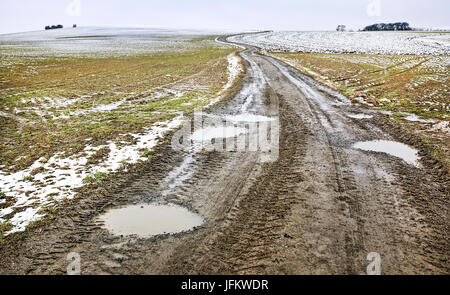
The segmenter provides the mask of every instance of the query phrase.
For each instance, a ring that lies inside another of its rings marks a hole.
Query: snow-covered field
[[[41,219],[45,214],[41,209],[54,205],[59,201],[66,199],[72,199],[75,195],[75,189],[84,186],[86,177],[101,173],[115,173],[124,163],[133,164],[139,161],[145,161],[146,157],[141,154],[141,150],[150,150],[156,146],[166,133],[179,127],[184,121],[182,115],[170,121],[157,123],[140,134],[131,134],[136,140],[136,144],[118,146],[113,142],[109,142],[107,146],[98,146],[94,147],[87,145],[81,154],[71,156],[67,158],[62,154],[58,154],[49,159],[40,159],[27,169],[11,174],[0,171],[0,187],[6,197],[15,199],[13,206],[0,209],[0,222],[8,221],[13,227],[7,234],[25,230],[26,226],[32,222]],[[235,54],[228,56],[228,80],[219,95],[232,86],[242,69]],[[89,165],[89,160],[95,152],[108,147],[109,153],[106,159],[100,163],[93,165]],[[5,220],[1,218],[21,208],[26,208],[26,210],[18,212],[12,218]],[[37,169],[39,172],[30,177]],[[0,204],[6,201],[0,199]]]
[[[91,57],[112,56],[125,55],[129,56],[146,53],[186,50],[201,45],[200,43],[190,41],[210,35],[221,34],[217,32],[157,29],[139,28],[114,28],[92,27],[79,27],[77,28],[68,28],[44,31],[39,31],[9,34],[0,35],[0,51],[3,55],[8,54],[12,54],[16,56],[38,56],[43,54],[54,56],[68,56],[72,57],[83,56]],[[15,49],[12,53],[7,49]],[[214,43],[210,40],[205,42]]]
[[[11,174],[6,174],[0,170],[0,185],[6,196],[15,199],[14,205],[0,210],[0,221],[3,221],[1,217],[13,213],[15,209],[26,208],[26,210],[15,214],[9,221],[14,226],[8,233],[23,231],[29,223],[44,216],[42,209],[64,199],[71,199],[76,195],[74,190],[84,185],[86,177],[100,173],[115,173],[124,163],[133,164],[139,161],[145,161],[145,157],[141,155],[140,150],[145,149],[151,150],[156,145],[166,132],[178,127],[182,123],[181,116],[171,121],[157,124],[140,134],[131,134],[138,140],[136,144],[119,147],[111,141],[107,146],[92,147],[88,145],[80,155],[74,155],[67,158],[58,154],[47,160],[43,158],[38,160],[30,168]],[[96,165],[89,165],[88,161],[97,151],[106,147],[110,151],[106,160]],[[33,175],[35,170],[40,171]]]
[[[351,53],[374,54],[410,54],[433,55],[450,55],[450,34],[444,33],[426,33],[404,32],[308,32],[280,31],[278,32],[268,32],[257,34],[242,35],[231,37],[230,41],[249,44],[260,47],[267,51],[280,52],[301,52],[324,53]]]

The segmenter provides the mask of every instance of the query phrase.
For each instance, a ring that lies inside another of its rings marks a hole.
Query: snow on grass
[[[435,121],[432,119],[422,119],[418,116],[414,114],[407,114],[407,115],[404,119],[408,121],[414,122],[427,123],[431,123]]]
[[[450,136],[450,122],[448,121],[442,121],[441,123],[435,124],[431,130],[434,131],[439,131],[444,133]]]
[[[229,73],[228,77],[228,81],[223,90],[226,90],[230,88],[233,84],[236,79],[242,71],[242,67],[240,63],[240,58],[234,54],[232,54],[227,57],[228,63],[228,73]]]
[[[303,52],[326,53],[399,54],[445,55],[450,54],[450,48],[449,44],[450,38],[449,34],[431,33],[380,32],[286,32],[269,32],[257,34],[241,35],[230,37],[229,40],[235,42],[248,44],[260,47],[267,51],[280,52]]]
[[[0,50],[4,50],[3,54],[11,56],[48,56],[48,55],[65,57],[70,56],[117,56],[118,54],[126,56],[152,52],[181,51],[189,48],[193,48],[199,45],[190,41],[210,35],[220,33],[218,32],[158,29],[150,28],[116,28],[94,27],[79,27],[74,29],[70,28],[56,30],[27,32],[11,34],[0,35]],[[213,40],[205,40],[204,43],[213,44]],[[8,50],[12,48],[17,49],[13,51]],[[20,43],[20,47],[16,46]]]
[[[155,123],[140,134],[130,134],[135,140],[133,145],[120,145],[114,142],[109,142],[105,145],[99,146],[87,145],[81,153],[67,157],[62,153],[55,154],[49,159],[42,158],[26,169],[10,174],[0,170],[0,189],[8,199],[0,200],[2,204],[8,202],[9,206],[0,210],[0,222],[10,222],[13,227],[6,235],[17,232],[24,231],[30,223],[38,220],[46,215],[44,209],[55,205],[61,200],[74,198],[77,189],[85,185],[87,179],[95,179],[96,175],[104,175],[118,171],[124,163],[131,164],[147,160],[143,152],[153,149],[167,133],[180,127],[184,123],[183,115],[181,114],[170,121]],[[220,93],[230,88],[242,71],[239,57],[231,54],[228,58],[228,81]],[[101,105],[83,112],[107,112],[116,109],[124,102],[120,101],[105,105]],[[109,150],[107,157],[95,164],[90,164],[89,160],[101,149]],[[69,103],[58,99],[43,98],[48,108],[52,106],[65,106]],[[177,93],[179,97],[183,93]],[[72,99],[71,103],[76,102]]]
[[[125,162],[131,164],[146,160],[146,158],[141,155],[140,151],[144,149],[151,149],[158,144],[160,138],[162,138],[167,132],[175,129],[181,126],[184,121],[182,115],[169,122],[158,123],[150,129],[148,129],[144,134],[133,134],[132,136],[137,140],[137,144],[119,147],[114,143],[110,143],[108,146],[110,150],[108,159],[98,166],[96,172],[114,172],[118,170],[124,161]]]
[[[213,105],[219,101],[226,90],[230,89],[244,69],[243,68],[241,64],[241,58],[235,54],[233,53],[227,57],[228,65],[228,80],[224,87],[222,89],[218,94],[216,98],[216,99],[211,100],[211,102],[205,107],[209,107]]]
[[[40,213],[41,209],[54,204],[58,201],[65,199],[72,199],[76,194],[75,189],[82,187],[85,183],[86,177],[100,173],[114,173],[121,167],[124,162],[131,164],[147,159],[139,152],[144,149],[150,150],[156,146],[161,138],[169,131],[178,128],[183,122],[182,117],[178,117],[170,121],[156,124],[142,133],[131,135],[137,140],[136,144],[119,147],[111,141],[108,145],[95,147],[87,146],[81,154],[66,158],[61,154],[56,154],[47,161],[43,158],[38,160],[30,168],[11,174],[0,171],[0,186],[5,196],[14,199],[14,203],[9,207],[0,210],[0,222],[5,222],[4,216],[12,214],[16,210],[21,211],[6,220],[14,226],[7,234],[23,231],[30,222],[38,220],[46,214]],[[107,159],[97,165],[89,165],[88,160],[99,150],[108,147],[110,151]]]
[[[347,114],[347,117],[355,119],[370,119],[374,117],[372,115],[360,114]]]
[[[117,109],[123,104],[126,102],[123,100],[120,101],[115,102],[108,104],[102,104],[92,108],[84,110],[79,110],[70,112],[68,113],[70,114],[66,115],[53,116],[54,119],[62,118],[63,119],[68,119],[73,116],[86,115],[86,114],[95,113],[109,112],[113,111]]]

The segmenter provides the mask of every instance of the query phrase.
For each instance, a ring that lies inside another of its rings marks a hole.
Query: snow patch
[[[267,51],[276,52],[303,52],[326,53],[349,53],[372,54],[412,54],[435,55],[446,55],[450,54],[449,35],[437,33],[381,32],[310,32],[288,31],[277,31],[255,34],[246,34],[230,37],[229,40],[233,42],[248,44],[262,48]]]
[[[438,131],[443,132],[450,135],[450,122],[448,121],[444,121],[434,125],[431,130],[434,131]]]
[[[63,154],[56,154],[47,161],[43,158],[36,161],[33,165],[26,169],[12,174],[0,171],[0,186],[5,195],[14,199],[14,204],[7,208],[0,210],[0,221],[6,221],[1,218],[12,213],[15,209],[27,209],[14,215],[8,220],[14,227],[6,234],[23,231],[30,222],[39,220],[43,215],[38,212],[47,206],[52,205],[65,198],[72,199],[76,194],[75,189],[82,187],[87,176],[100,172],[112,173],[117,171],[125,161],[131,164],[146,160],[139,152],[143,149],[152,149],[166,133],[181,126],[184,121],[181,115],[171,121],[159,123],[139,134],[132,134],[137,140],[136,144],[119,147],[111,141],[108,145],[95,147],[87,146],[82,153],[65,158]],[[93,165],[88,165],[88,159],[99,150],[107,147],[110,151],[107,159],[99,164]],[[31,173],[37,169],[37,173]]]
[[[347,117],[357,119],[370,119],[374,117],[372,115],[360,114],[347,114]]]

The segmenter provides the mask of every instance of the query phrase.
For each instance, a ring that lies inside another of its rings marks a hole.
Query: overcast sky
[[[272,29],[277,30],[334,30],[338,24],[344,24],[353,29],[358,29],[375,22],[387,22],[406,21],[416,27],[450,27],[449,16],[450,0],[0,0],[0,33],[40,30],[47,24],[61,24],[70,26],[74,23],[84,26],[150,26],[164,28],[224,30]]]

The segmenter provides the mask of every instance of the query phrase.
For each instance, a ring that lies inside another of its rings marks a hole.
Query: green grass
[[[10,230],[12,229],[13,225],[10,223],[9,222],[3,223],[0,222],[0,239],[1,241],[4,237],[4,234]]]
[[[274,55],[290,62],[307,74],[311,74],[306,69],[315,73],[315,78],[340,91],[351,99],[364,95],[376,101],[380,108],[395,112],[409,112],[425,118],[447,119],[450,115],[450,105],[448,89],[450,82],[450,57],[446,56],[393,55],[342,54],[294,53],[274,53]]]
[[[26,176],[24,176],[21,181],[24,182],[30,182],[34,180],[34,177],[30,175]]]
[[[449,161],[446,155],[446,153],[443,147],[442,143],[428,136],[421,136],[421,139],[425,144],[431,151],[431,156],[435,159],[442,162],[446,163],[448,166],[449,162]]]
[[[109,175],[108,173],[98,172],[97,173],[90,175],[87,176],[84,180],[85,183],[96,183],[100,182],[104,179]]]
[[[189,112],[208,103],[220,91],[227,79],[227,64],[226,56],[235,50],[205,45],[205,37],[195,41],[200,45],[177,52],[160,52],[133,56],[103,57],[96,58],[88,57],[17,56],[0,52],[0,64],[9,64],[0,68],[0,111],[8,116],[0,116],[0,165],[5,165],[6,172],[14,172],[28,167],[40,158],[50,159],[55,153],[63,153],[68,156],[81,152],[87,144],[94,146],[104,145],[107,141],[114,141],[118,145],[122,141],[130,142],[127,134],[141,132],[156,122],[169,120],[177,116],[176,112]],[[102,112],[91,112],[100,105],[107,105],[119,102],[124,103],[112,111]],[[183,95],[177,98],[169,93],[161,97],[157,97],[159,92],[177,87],[183,89]],[[47,102],[46,97],[51,98],[55,103]],[[199,97],[207,98],[202,102]]]
[[[390,55],[344,54],[294,53],[273,53],[273,55],[292,64],[301,71],[328,86],[336,89],[348,97],[354,102],[358,101],[362,97],[368,102],[376,104],[375,109],[382,109],[394,112],[390,119],[393,123],[404,127],[416,136],[420,137],[431,152],[432,158],[441,162],[449,169],[450,165],[450,144],[448,136],[440,132],[435,132],[426,126],[417,127],[417,123],[405,121],[406,113],[413,113],[424,119],[450,120],[450,112],[449,87],[450,83],[450,56]]]

